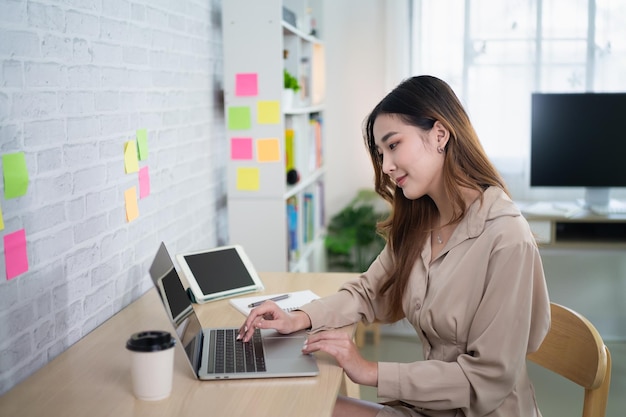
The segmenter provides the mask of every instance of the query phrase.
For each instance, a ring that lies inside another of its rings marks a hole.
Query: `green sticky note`
[[[26,166],[25,156],[23,152],[16,153],[2,155],[2,161],[4,180],[4,194],[7,199],[18,197],[23,195],[27,192],[29,178]]]
[[[246,106],[241,106],[237,107],[228,107],[228,130],[246,130],[251,128],[251,115],[250,108]]]
[[[148,138],[146,129],[139,129],[136,133],[137,144],[138,148],[138,160],[146,160],[148,156]]]

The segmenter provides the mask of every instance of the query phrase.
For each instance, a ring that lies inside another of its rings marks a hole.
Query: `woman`
[[[379,396],[397,400],[383,405],[339,397],[334,410],[335,415],[384,416],[540,416],[526,368],[526,355],[539,347],[548,330],[550,322],[549,300],[540,256],[528,224],[509,197],[505,184],[486,156],[466,113],[451,88],[441,80],[430,76],[417,76],[402,82],[375,107],[365,122],[364,135],[375,172],[375,190],[392,206],[391,215],[378,226],[388,243],[367,271],[334,294],[304,306],[299,311],[285,313],[270,301],[253,310],[241,328],[240,335],[247,342],[254,328],[273,328],[284,334],[309,328],[312,332],[303,348],[304,353],[323,351],[333,355],[353,382],[377,387]],[[405,317],[414,327],[422,342],[425,360],[412,363],[378,363],[365,360],[345,333],[331,330],[358,321],[390,323]]]

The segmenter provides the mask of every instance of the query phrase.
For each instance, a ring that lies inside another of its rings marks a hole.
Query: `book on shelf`
[[[298,200],[296,196],[291,196],[287,201],[287,221],[288,243],[288,260],[296,260],[298,256],[299,247],[298,236]]]
[[[314,198],[313,193],[308,192],[304,194],[303,213],[303,242],[308,243],[314,240],[315,232],[315,211]]]
[[[294,138],[295,134],[294,129],[288,127],[285,131],[285,151],[286,171],[288,171],[295,168],[295,161],[294,150],[295,152],[294,143]]]
[[[310,147],[311,166],[312,170],[316,169],[321,167],[323,163],[322,156],[323,152],[322,145],[322,123],[321,116],[317,113],[312,115],[311,114],[310,123],[310,139],[311,149]]]

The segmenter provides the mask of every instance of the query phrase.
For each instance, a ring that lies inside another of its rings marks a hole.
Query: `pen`
[[[268,299],[255,302],[252,303],[247,306],[250,308],[256,307],[267,301],[277,301],[285,299],[289,297],[289,294],[284,294],[279,296],[273,297]]]

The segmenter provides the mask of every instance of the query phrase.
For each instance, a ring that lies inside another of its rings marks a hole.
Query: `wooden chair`
[[[611,372],[611,359],[609,350],[604,344],[601,336],[591,322],[581,315],[570,309],[555,303],[551,303],[551,328],[538,351],[528,355],[529,360],[570,380],[584,388],[584,397],[582,417],[604,417],[608,400]]]

